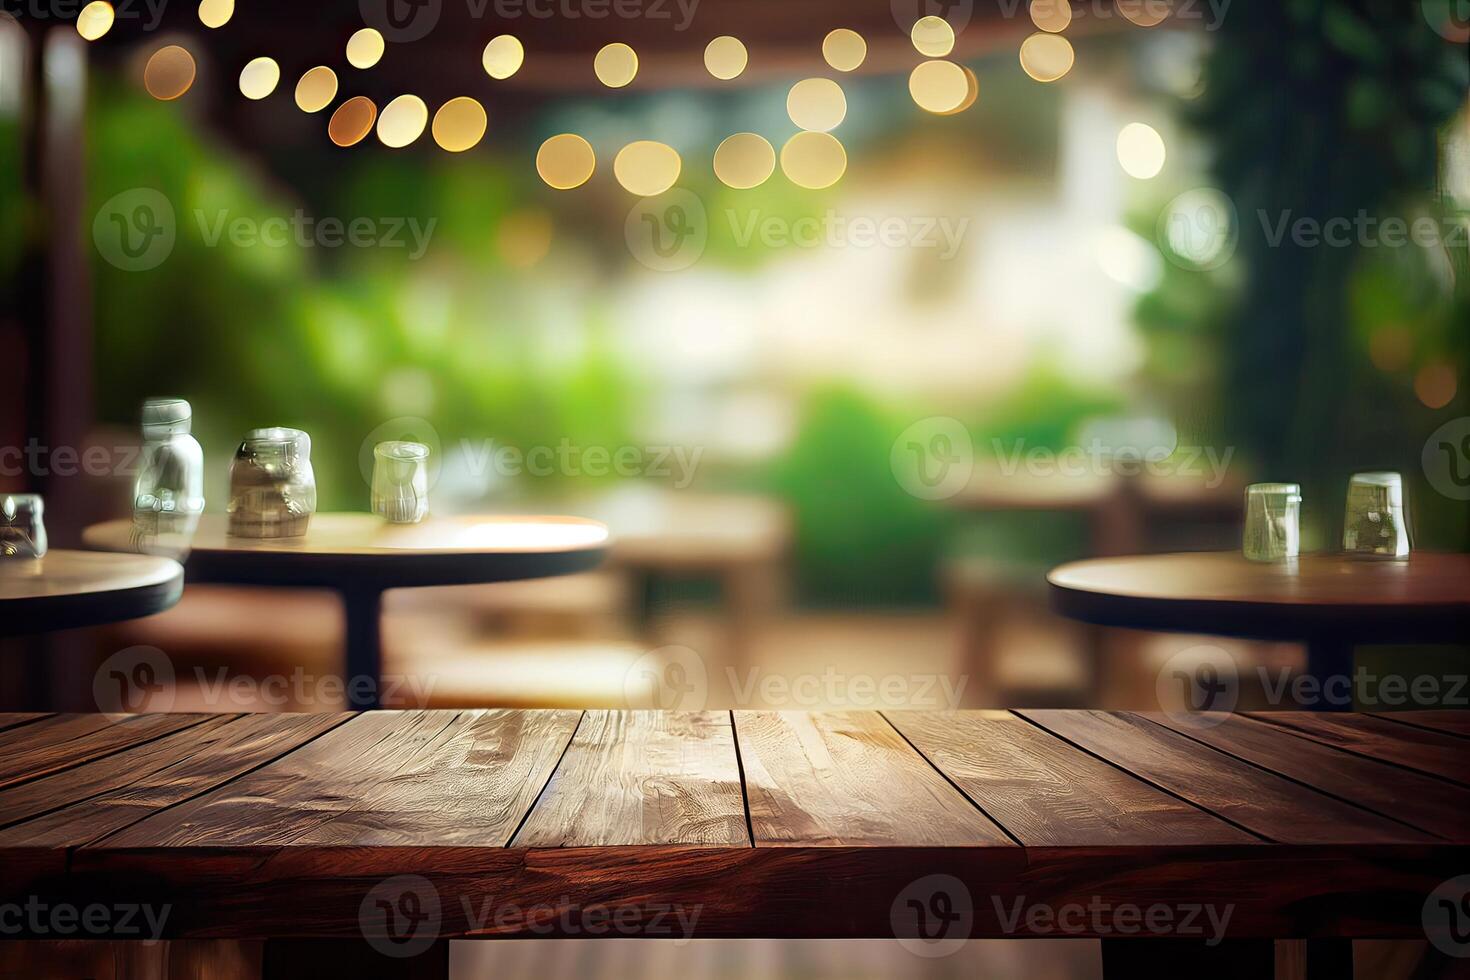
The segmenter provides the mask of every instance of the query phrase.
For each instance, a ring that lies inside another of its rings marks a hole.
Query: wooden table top
[[[182,593],[183,569],[176,561],[161,557],[52,549],[42,558],[0,558],[0,635],[14,635],[113,622],[151,615],[175,605]]]
[[[565,574],[594,568],[605,555],[610,540],[606,526],[594,520],[564,516],[478,515],[429,518],[419,524],[395,525],[367,513],[317,513],[302,536],[261,540],[228,535],[225,515],[204,515],[193,536],[159,535],[141,546],[147,551],[182,556],[192,581],[337,587],[368,583],[382,588],[482,583]],[[131,520],[123,519],[92,525],[82,535],[86,546],[109,551],[134,550]]]
[[[1470,555],[1416,552],[1406,561],[1363,560],[1335,554],[1312,554],[1287,562],[1252,562],[1236,552],[1204,552],[1093,559],[1060,565],[1048,575],[1054,606],[1064,615],[1102,625],[1236,635],[1288,640],[1305,639],[1331,631],[1365,641],[1430,642],[1465,637],[1464,619],[1470,612]]]
[[[893,937],[912,927],[903,897],[945,875],[951,898],[973,909],[970,936],[1031,935],[1036,923],[1008,916],[1016,904],[1155,903],[1230,907],[1230,936],[1421,935],[1421,905],[1438,883],[1470,867],[1470,794],[1463,713],[1172,715],[1053,710],[937,712],[639,712],[495,709],[296,715],[0,715],[0,898],[70,891],[96,901],[169,902],[168,937],[356,937],[376,889],[409,881],[443,937],[562,934],[565,925],[483,914],[487,909],[697,908],[697,936]],[[1082,922],[1074,935],[1105,935],[1111,919]]]

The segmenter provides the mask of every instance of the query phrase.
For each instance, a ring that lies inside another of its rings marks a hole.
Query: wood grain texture
[[[79,767],[0,792],[0,823],[13,824],[0,830],[0,847],[72,847],[95,841],[163,809],[195,797],[250,770],[278,758],[345,721],[349,715],[321,714],[257,714],[212,716],[203,723]]]
[[[1470,755],[1463,740],[1456,737],[1364,715],[1294,711],[1248,712],[1251,717],[1280,727],[1309,739],[1357,754],[1419,771],[1462,784],[1470,784]]]
[[[752,832],[756,846],[926,845],[971,846],[1016,846],[1012,840],[938,773],[876,712],[805,712],[743,711],[733,714],[747,791]]]
[[[0,732],[34,722],[50,716],[49,712],[5,712],[0,714]]]
[[[576,711],[443,710],[360,714],[297,750],[218,789],[131,826],[107,840],[109,846],[126,847],[256,845],[261,846],[382,846],[398,844],[504,846],[547,778],[576,726]]]
[[[1431,841],[1428,835],[1334,799],[1205,746],[1136,715],[1124,713],[1022,709],[1019,713],[1050,731],[1156,785],[1274,842],[1303,844]]]
[[[1008,711],[967,711],[948,713],[892,711],[886,717],[929,760],[993,818],[1026,846],[1075,846],[1098,844],[1149,846],[1257,842],[1249,834],[1090,755]]]
[[[1368,712],[1373,716],[1400,723],[1410,725],[1464,738],[1470,738],[1470,711],[1459,709],[1427,709],[1390,712]]]
[[[210,717],[204,714],[100,714],[56,715],[17,728],[3,734],[3,749],[0,753],[0,789],[71,768],[201,723]]]
[[[1215,725],[1180,724],[1162,713],[1147,713],[1143,717],[1226,753],[1378,813],[1452,841],[1470,842],[1470,790],[1427,776],[1358,756],[1306,739],[1286,743],[1275,727],[1240,715],[1222,714]]]
[[[587,711],[565,755],[513,843],[514,847],[562,847],[670,844],[709,845],[750,845],[734,737],[728,712]]]

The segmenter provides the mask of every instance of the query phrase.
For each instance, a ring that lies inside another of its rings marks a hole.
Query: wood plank
[[[1008,836],[948,782],[876,712],[805,712],[741,711],[733,715],[742,764],[755,846],[934,845],[1016,846]]]
[[[893,938],[893,903],[932,875],[963,881],[974,911],[974,937],[1057,936],[1056,926],[1012,917],[1016,904],[1053,911],[1071,905],[1102,910],[1079,916],[1077,937],[1099,936],[1140,929],[1139,906],[1230,908],[1229,936],[1422,937],[1422,908],[1425,897],[1464,859],[1464,847],[1441,843],[1426,845],[1211,845],[1155,848],[979,847],[776,847],[668,845],[521,849],[484,847],[265,847],[116,850],[86,847],[74,853],[72,875],[87,883],[89,901],[170,901],[169,938],[358,938],[362,903],[389,876],[414,875],[429,883],[441,914],[440,938],[587,935],[587,913],[631,918],[636,934],[678,938],[694,915],[693,937]],[[1132,905],[1132,918],[1123,923],[1123,905]]]
[[[1368,712],[1373,716],[1464,738],[1470,738],[1470,711],[1459,709],[1425,709],[1417,710],[1386,712]]]
[[[208,714],[65,714],[42,719],[0,735],[0,788],[49,775],[201,723]]]
[[[1431,836],[1336,800],[1214,750],[1136,715],[1125,713],[1025,709],[1017,712],[1043,727],[1151,783],[1270,840],[1282,843],[1315,844],[1428,841]]]
[[[1139,846],[1258,842],[1255,837],[1088,754],[1010,712],[990,711],[943,712],[892,711],[885,716],[908,740],[991,817],[1027,846],[1135,845]]]
[[[1222,715],[1219,723],[1207,726],[1182,724],[1161,713],[1147,713],[1143,717],[1243,760],[1451,841],[1470,841],[1470,791],[1431,777],[1355,755],[1308,739],[1286,739],[1279,728],[1239,715]]]
[[[440,710],[362,713],[284,757],[220,788],[132,825],[99,845],[105,847],[171,847],[241,845],[504,846],[546,781],[576,727],[577,711]]]
[[[1464,742],[1458,738],[1360,714],[1295,711],[1273,711],[1269,712],[1247,712],[1250,716],[1280,727],[1300,736],[1361,755],[1433,775],[1461,784],[1470,785],[1470,767]]]
[[[157,812],[198,795],[285,754],[347,720],[351,715],[319,713],[221,715],[191,728],[64,772],[0,792],[0,814],[13,825],[0,831],[0,847],[73,847],[94,841]]]
[[[659,844],[750,845],[731,717],[725,712],[588,711],[566,753],[512,845],[516,847],[556,847]]]
[[[52,716],[47,712],[0,712],[0,732],[13,728],[22,726]]]

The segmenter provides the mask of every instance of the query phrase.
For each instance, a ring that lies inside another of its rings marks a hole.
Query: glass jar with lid
[[[316,506],[316,485],[310,459],[310,438],[304,431],[282,427],[255,429],[246,435],[237,449],[230,470],[230,497],[228,505],[228,530],[231,535],[260,538],[294,537],[304,534]]]
[[[45,555],[48,545],[43,518],[43,502],[41,496],[34,494],[8,494],[0,498],[0,557],[12,558],[39,558]]]
[[[192,411],[189,401],[179,398],[153,398],[145,401],[142,411],[143,442],[140,471],[135,482],[133,511],[135,528],[155,534],[192,533],[204,508],[202,447],[191,433]]]

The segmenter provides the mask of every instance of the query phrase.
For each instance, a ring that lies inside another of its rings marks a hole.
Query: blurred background
[[[1464,6],[1445,0],[1209,4],[1115,0],[953,3],[726,0],[602,3],[252,3],[210,28],[228,3],[120,4],[100,37],[75,4],[35,2],[0,19],[0,349],[5,350],[1,444],[0,490],[44,492],[53,546],[75,545],[86,524],[128,514],[141,401],[154,394],[187,397],[205,454],[209,511],[223,510],[230,456],[246,429],[287,424],[310,432],[322,510],[367,510],[363,449],[384,438],[418,438],[435,452],[434,512],[563,512],[606,519],[618,539],[605,569],[567,579],[389,593],[384,624],[385,673],[410,681],[406,704],[727,708],[1078,706],[1155,708],[1158,666],[1192,644],[1225,645],[1240,663],[1296,669],[1299,647],[1082,628],[1048,613],[1044,572],[1061,561],[1094,555],[1238,547],[1242,488],[1257,478],[1301,483],[1305,549],[1334,547],[1349,473],[1381,468],[1405,474],[1417,549],[1466,550],[1470,453],[1438,459],[1432,433],[1468,422],[1470,134]],[[133,644],[159,647],[175,666],[174,709],[210,705],[201,678],[329,677],[340,670],[342,614],[332,594],[194,585],[174,610],[143,621],[28,641],[1,665],[6,702],[90,709],[97,662]],[[446,120],[400,149],[352,132],[341,102],[364,95],[380,113],[405,92],[436,108],[459,96],[483,105],[489,128],[462,153]],[[841,162],[803,160],[793,114],[830,112],[829,89],[805,107],[792,85],[812,77],[839,83]],[[944,19],[970,87],[958,106],[924,87],[919,15]],[[677,181],[647,198],[653,164],[614,167],[621,148],[646,139],[678,152]],[[760,183],[715,149],[742,131],[766,139],[780,160]],[[1358,662],[1460,672],[1464,650],[1364,650]],[[621,88],[600,81],[593,56],[614,41],[637,51],[637,77]],[[558,134],[579,134],[595,153],[595,170],[567,178],[546,146]],[[341,706],[309,684],[234,710],[330,710]],[[716,77],[704,48],[721,34],[740,38],[749,61],[734,78]],[[369,69],[349,65],[348,39],[367,24],[382,27],[386,50]],[[507,77],[481,60],[497,35],[520,39],[525,61]],[[997,951],[996,975],[1079,975],[1066,957],[1023,970]],[[320,112],[297,80],[319,65],[339,80]],[[690,684],[673,693],[641,684],[674,663]],[[834,41],[836,27],[862,36],[862,64]],[[276,64],[278,84],[241,70],[261,56]],[[889,970],[813,957],[810,970]],[[174,44],[188,52],[192,73],[158,54]]]

